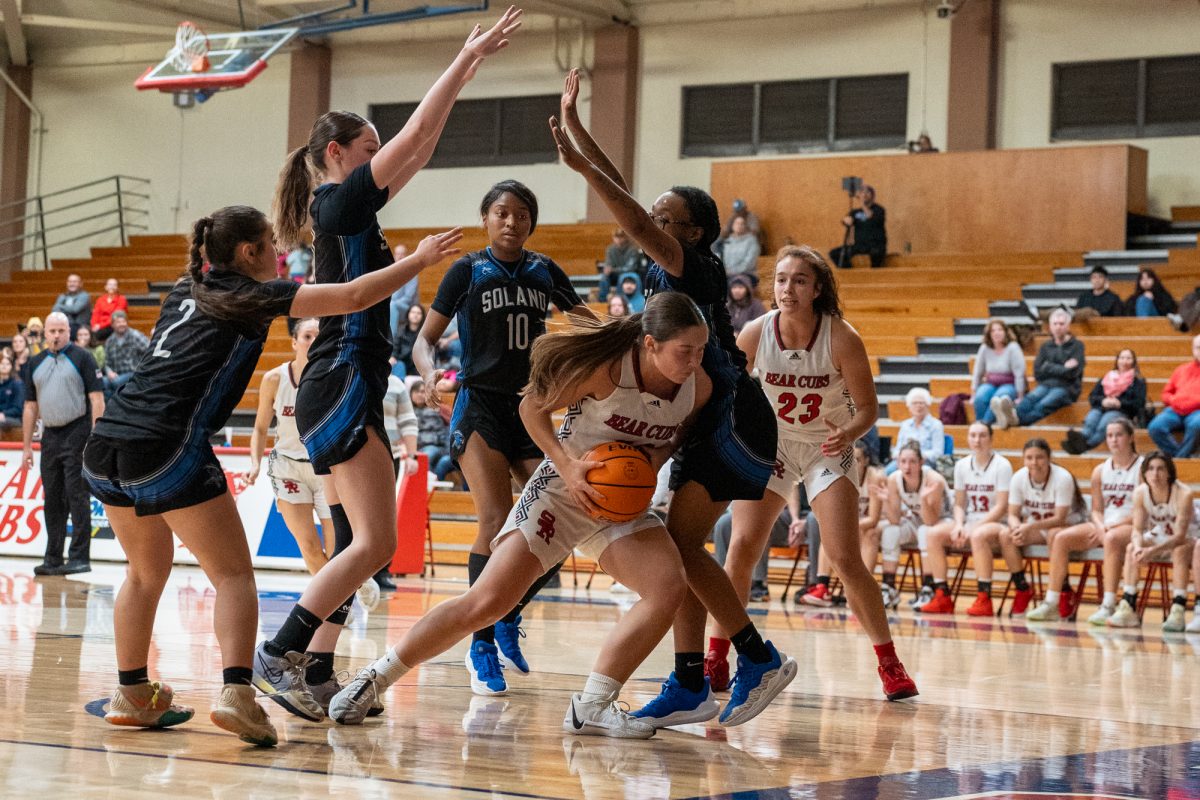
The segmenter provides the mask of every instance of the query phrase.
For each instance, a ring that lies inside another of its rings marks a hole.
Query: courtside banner
[[[250,467],[248,448],[215,448],[246,533],[254,567],[305,570],[300,552],[275,506],[275,500],[264,465],[255,484],[249,486],[244,477]],[[0,555],[16,555],[43,558],[46,546],[43,485],[40,476],[40,450],[34,445],[34,470],[26,471],[23,466],[21,444],[0,442]],[[102,504],[91,497],[91,559],[103,561],[126,561],[125,556],[110,527]],[[176,539],[175,563],[196,564],[194,556]],[[75,534],[68,524],[68,537]]]

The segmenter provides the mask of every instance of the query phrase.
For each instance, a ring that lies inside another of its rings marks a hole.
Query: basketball
[[[581,460],[604,462],[602,466],[591,469],[586,476],[589,484],[603,494],[605,499],[595,503],[603,510],[604,518],[616,522],[633,520],[642,515],[648,509],[657,484],[656,473],[648,457],[640,449],[621,442],[609,442],[597,446],[583,456]]]

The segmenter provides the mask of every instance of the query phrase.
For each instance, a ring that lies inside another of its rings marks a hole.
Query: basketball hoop
[[[208,57],[209,49],[208,37],[200,27],[189,21],[184,21],[177,28],[174,47],[171,52],[170,59],[173,66],[180,72],[202,73],[208,70],[210,66]]]

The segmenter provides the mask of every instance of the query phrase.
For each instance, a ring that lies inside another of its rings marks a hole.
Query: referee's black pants
[[[47,528],[47,546],[45,562],[52,565],[62,564],[67,520],[70,514],[73,532],[68,556],[69,561],[90,562],[91,520],[89,491],[82,475],[82,453],[91,429],[90,415],[86,414],[62,427],[44,427],[41,442],[41,472],[44,494],[44,515]]]

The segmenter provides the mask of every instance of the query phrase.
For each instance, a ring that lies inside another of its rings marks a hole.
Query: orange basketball
[[[604,519],[616,522],[630,521],[639,517],[649,508],[657,483],[657,475],[650,461],[642,451],[628,444],[620,442],[609,442],[596,446],[580,460],[604,462],[602,466],[591,469],[586,476],[588,483],[606,498],[595,503],[602,509]]]

